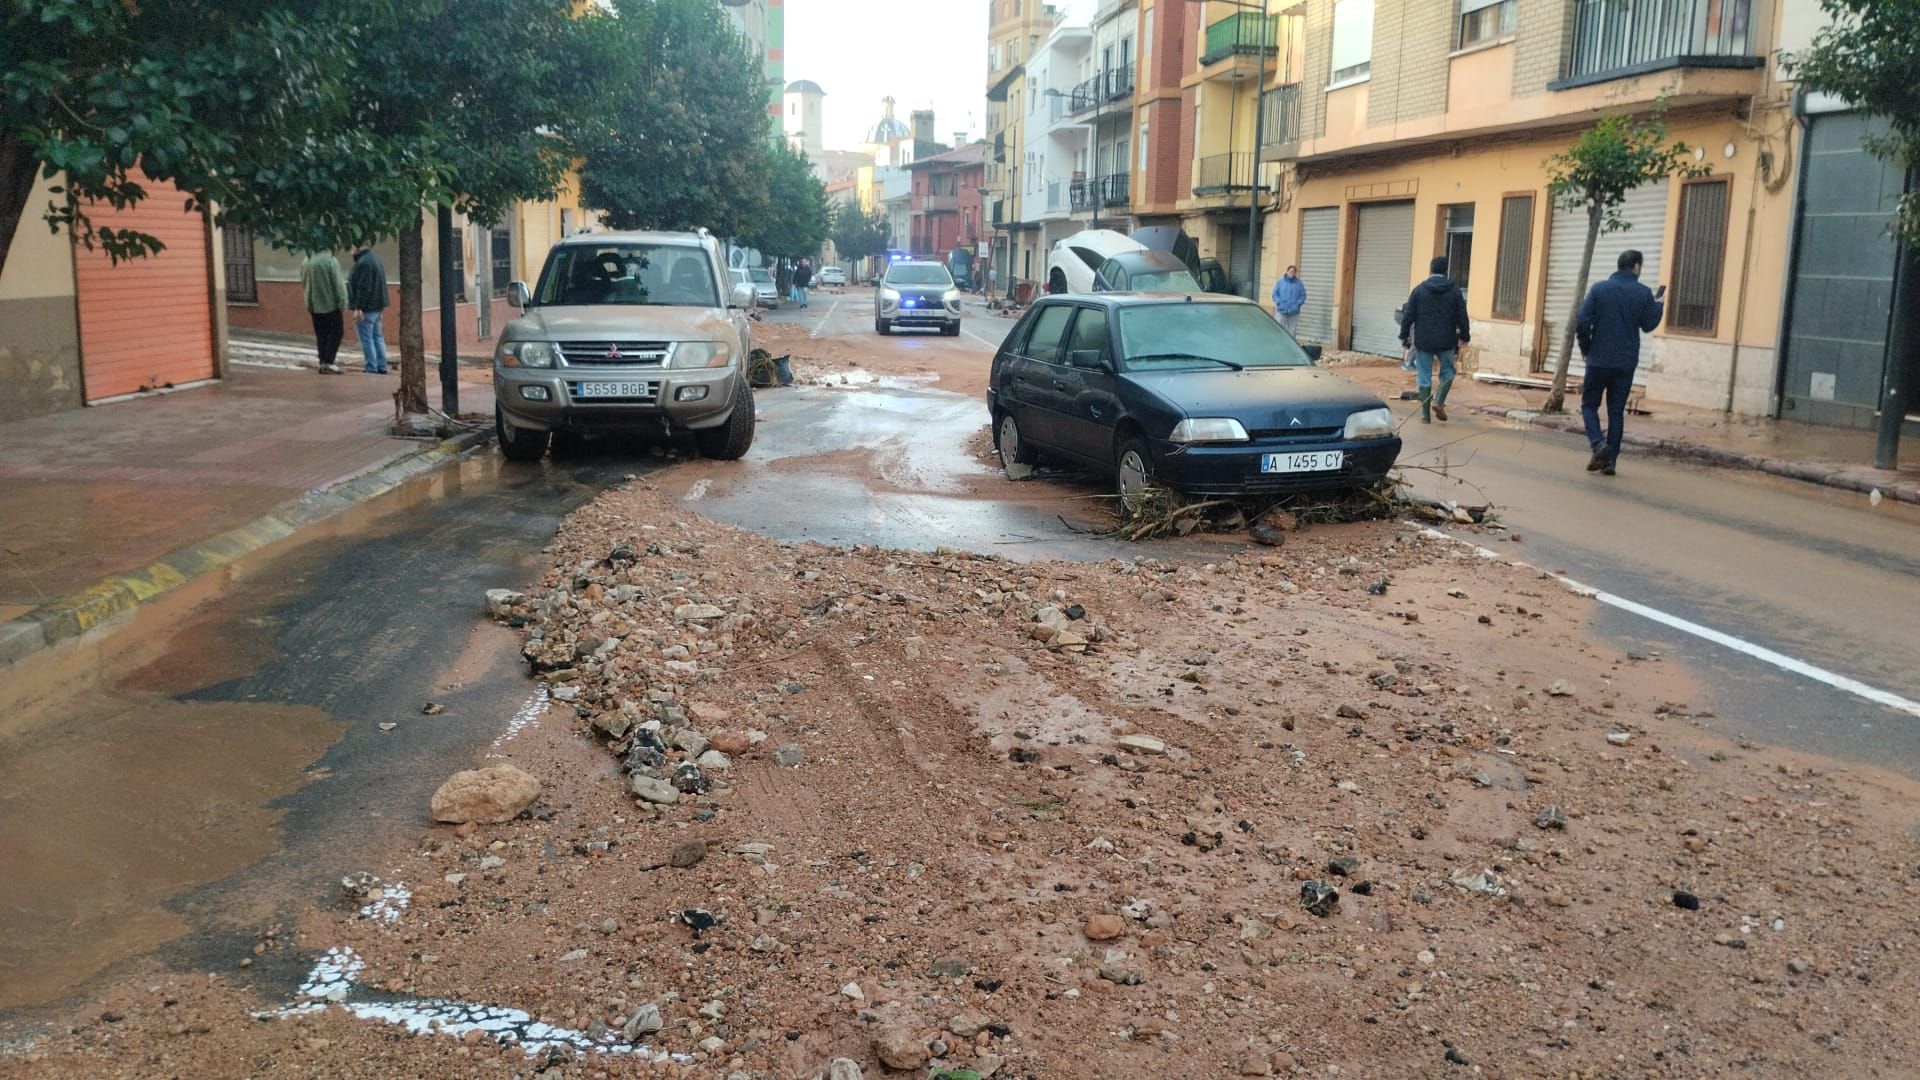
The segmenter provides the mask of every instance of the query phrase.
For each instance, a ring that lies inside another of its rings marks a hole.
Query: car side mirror
[[[754,306],[756,299],[756,292],[753,286],[748,284],[735,284],[731,290],[730,301],[730,307],[747,309]]]
[[[1106,371],[1110,368],[1104,350],[1096,349],[1080,349],[1069,352],[1069,364],[1075,368]]]
[[[512,281],[508,287],[508,299],[511,306],[516,309],[524,309],[531,304],[531,294],[528,285],[521,281]]]
[[[1303,344],[1301,347],[1310,361],[1317,365],[1321,358],[1323,349],[1322,345],[1318,344]]]

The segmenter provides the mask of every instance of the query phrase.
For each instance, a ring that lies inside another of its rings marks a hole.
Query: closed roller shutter
[[[1393,357],[1401,354],[1399,327],[1394,313],[1403,306],[1413,283],[1409,280],[1414,222],[1413,202],[1360,205],[1354,276],[1352,327],[1352,349]]]
[[[1630,191],[1620,209],[1622,218],[1633,226],[1627,230],[1599,233],[1591,265],[1589,285],[1613,273],[1621,251],[1638,248],[1644,255],[1643,281],[1656,288],[1660,274],[1668,196],[1668,182],[1664,180]],[[1586,211],[1554,209],[1549,240],[1547,289],[1545,315],[1549,346],[1543,370],[1551,372],[1557,362],[1569,315],[1573,311],[1580,259],[1584,246],[1587,221]],[[1643,334],[1640,372],[1650,369],[1651,339]],[[1578,347],[1574,347],[1569,371],[1576,376],[1585,372]]]
[[[1252,249],[1248,241],[1248,230],[1244,227],[1222,229],[1222,238],[1227,250],[1226,267],[1229,281],[1236,294],[1245,297],[1253,297],[1256,288],[1250,281],[1252,270]]]
[[[1339,207],[1308,208],[1302,212],[1300,252],[1298,258],[1299,275],[1308,292],[1301,311],[1298,326],[1300,340],[1329,346],[1333,345],[1333,298],[1338,256]]]
[[[172,185],[147,181],[147,198],[122,211],[101,204],[87,211],[96,228],[133,229],[154,236],[166,246],[156,255],[113,264],[102,250],[79,248],[75,254],[83,381],[88,402],[143,390],[158,389],[212,378],[216,373],[209,279],[208,240],[202,215],[182,211],[185,195]]]

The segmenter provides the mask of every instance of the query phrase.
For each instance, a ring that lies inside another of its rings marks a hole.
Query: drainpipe
[[[1920,343],[1916,341],[1913,307],[1920,299],[1920,249],[1904,237],[1896,246],[1896,267],[1892,303],[1893,311],[1885,359],[1884,378],[1874,465],[1877,469],[1892,470],[1897,467],[1898,449],[1910,389],[1904,385],[1906,369]],[[1906,191],[1911,192],[1920,181],[1920,167],[1909,167],[1906,176]]]
[[[1786,280],[1776,336],[1776,355],[1773,393],[1768,412],[1769,417],[1778,420],[1783,416],[1784,387],[1789,339],[1792,327],[1792,313],[1797,290],[1797,265],[1803,239],[1801,224],[1804,215],[1810,155],[1806,143],[1810,135],[1805,108],[1805,90],[1796,88],[1792,96],[1792,115],[1803,143],[1800,148],[1790,217]]]

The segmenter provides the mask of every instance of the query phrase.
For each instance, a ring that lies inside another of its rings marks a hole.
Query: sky
[[[824,89],[824,140],[826,149],[855,150],[882,113],[881,98],[897,98],[896,114],[904,123],[912,110],[931,107],[936,111],[935,136],[944,143],[963,130],[976,139],[984,134],[988,0],[785,0],[785,76],[788,82],[809,78]],[[1085,17],[1095,0],[1069,0],[1068,9]]]

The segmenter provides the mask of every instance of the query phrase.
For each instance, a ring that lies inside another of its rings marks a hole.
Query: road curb
[[[27,613],[0,624],[0,669],[57,643],[83,635],[192,580],[219,569],[356,505],[391,491],[407,481],[440,468],[492,440],[493,430],[489,427],[442,440],[300,496],[251,521],[204,540],[182,547],[139,569],[105,578],[93,585],[41,605]]]
[[[1674,457],[1696,461],[1720,467],[1749,470],[1828,487],[1862,493],[1879,491],[1883,497],[1920,506],[1920,482],[1906,481],[1866,467],[1785,459],[1720,449],[1682,439],[1653,437],[1628,433],[1622,439],[1626,445]],[[1511,420],[1527,426],[1584,435],[1584,422],[1574,417],[1550,415],[1531,410],[1472,405],[1471,410],[1479,414]]]

